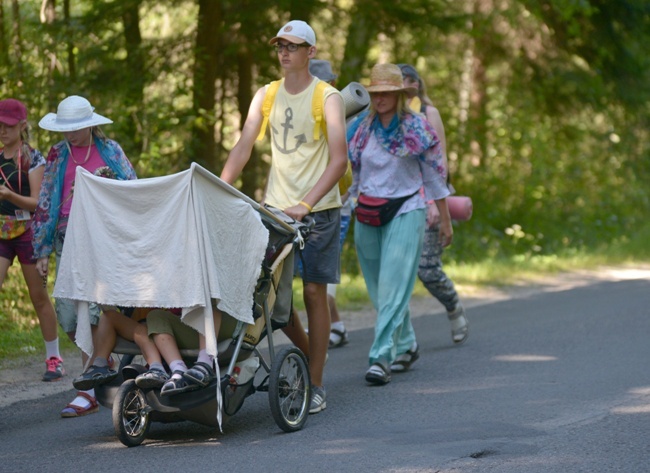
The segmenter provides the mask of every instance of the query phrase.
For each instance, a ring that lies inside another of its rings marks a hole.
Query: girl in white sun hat
[[[107,138],[99,128],[100,125],[113,123],[110,119],[96,113],[88,100],[82,97],[73,95],[66,98],[58,104],[57,113],[49,113],[39,122],[39,126],[45,130],[63,133],[64,139],[53,146],[48,153],[44,175],[38,202],[33,221],[33,235],[34,256],[37,260],[37,269],[43,278],[47,275],[49,258],[52,252],[55,253],[57,272],[60,259],[73,197],[74,180],[77,167],[82,167],[90,172],[114,175],[118,180],[128,180],[137,178],[134,169],[118,143]],[[98,406],[93,390],[88,391],[79,391],[74,400],[65,407],[61,413],[62,417],[76,417],[98,412]],[[68,300],[56,298],[55,302],[57,317],[60,325],[73,342],[75,338],[77,316],[74,303]],[[99,320],[100,308],[91,303],[90,308],[91,321],[95,326]],[[82,353],[82,361],[86,364],[87,356]]]

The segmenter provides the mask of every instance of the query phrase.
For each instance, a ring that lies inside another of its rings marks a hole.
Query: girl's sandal
[[[170,379],[162,386],[160,394],[163,396],[173,395],[195,390],[200,388],[201,386],[195,383],[190,382],[182,376],[184,373],[180,371],[176,371],[172,374],[180,374],[181,376],[180,378],[175,378],[173,377]]]
[[[183,373],[183,377],[190,383],[199,385],[201,387],[207,387],[212,381],[215,377],[214,371],[211,366],[203,362],[196,362],[190,369]]]
[[[61,411],[61,417],[66,418],[79,417],[98,412],[99,408],[96,398],[93,397],[84,392],[79,391],[77,394],[78,397],[82,397],[89,401],[89,406],[85,407],[78,406],[74,404],[70,403]]]

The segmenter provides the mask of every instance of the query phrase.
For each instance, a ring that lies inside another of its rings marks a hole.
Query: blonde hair
[[[108,139],[104,132],[103,131],[99,126],[95,126],[91,127],[91,135],[96,138],[102,141],[106,141]]]
[[[20,131],[21,146],[20,148],[21,158],[22,162],[21,165],[28,169],[32,162],[32,149],[29,143],[30,137],[30,126],[26,119],[18,123],[25,124],[24,128]]]

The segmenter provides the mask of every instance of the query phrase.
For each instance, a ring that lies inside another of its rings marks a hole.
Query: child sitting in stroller
[[[109,367],[109,357],[115,346],[118,335],[137,344],[149,367],[148,371],[137,376],[135,382],[142,389],[161,388],[161,395],[176,394],[206,387],[214,379],[213,358],[205,349],[205,337],[181,321],[179,311],[175,309],[153,309],[146,315],[146,324],[140,323],[118,311],[116,307],[106,307],[103,311],[97,330],[93,364],[78,377],[73,380],[74,388],[81,390],[88,390],[110,382],[118,376],[118,372]],[[218,334],[217,341],[225,339],[232,335],[237,323],[232,317],[223,317],[220,311],[213,306],[215,332]],[[189,370],[181,355],[180,349],[198,349],[199,353],[195,364]],[[169,365],[171,377],[165,369],[162,359]]]
[[[137,386],[144,389],[153,388],[161,388],[161,395],[165,396],[195,390],[208,386],[215,377],[213,368],[214,358],[206,352],[205,337],[192,328],[181,321],[179,317],[170,311],[158,309],[150,312],[147,318],[148,334],[170,368],[171,376],[157,367],[151,366],[149,370],[136,377],[135,381]],[[237,321],[231,317],[222,315],[220,311],[213,306],[214,326],[218,342],[230,337],[236,328]],[[195,364],[189,370],[182,357],[180,349],[196,349],[200,350]]]

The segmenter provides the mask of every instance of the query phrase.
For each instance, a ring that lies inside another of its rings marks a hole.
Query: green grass
[[[466,264],[460,263],[445,264],[444,270],[453,281],[461,293],[471,293],[478,289],[503,287],[516,283],[520,284],[533,283],[541,278],[564,272],[579,270],[593,270],[603,266],[622,266],[643,263],[650,263],[650,251],[645,243],[641,246],[626,241],[593,251],[568,251],[562,255],[536,256],[518,256]],[[362,275],[354,277],[344,274],[337,290],[337,306],[343,310],[356,310],[368,304],[369,300]],[[294,304],[300,310],[304,310],[304,304],[302,300],[302,283],[298,280],[294,280]],[[414,296],[427,296],[428,292],[418,279],[414,289]]]

